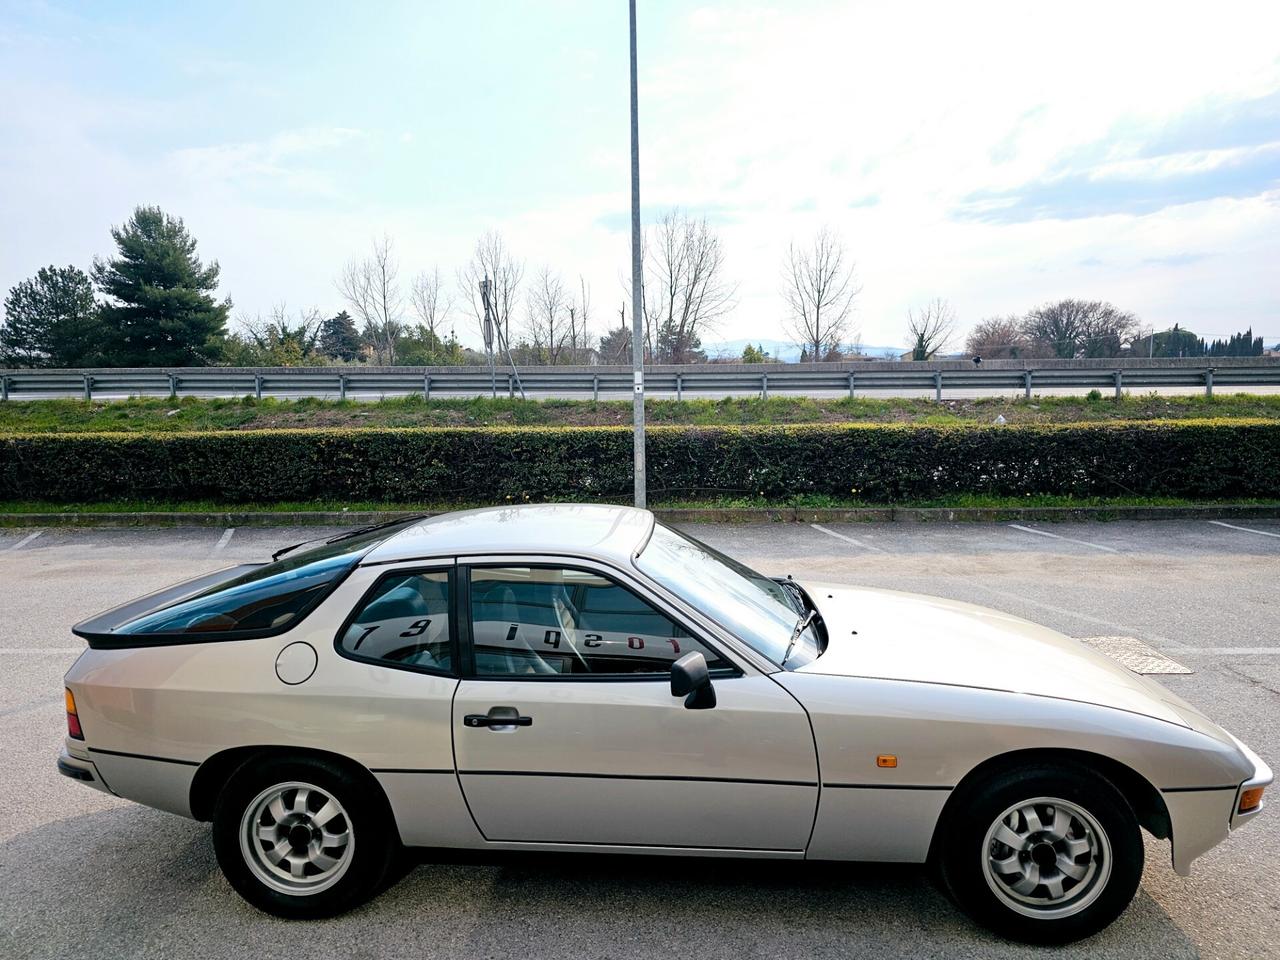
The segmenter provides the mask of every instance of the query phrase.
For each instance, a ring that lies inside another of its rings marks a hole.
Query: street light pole
[[[494,350],[494,335],[493,322],[490,304],[490,281],[487,273],[480,283],[480,289],[484,313],[482,326],[485,349],[488,358],[491,376],[491,397],[496,400],[496,370]]]
[[[630,109],[631,131],[632,323],[634,455],[634,502],[636,507],[645,509],[647,500],[646,492],[643,317],[642,282],[642,244],[640,220],[637,57],[636,22],[636,0],[629,0],[630,26]]]

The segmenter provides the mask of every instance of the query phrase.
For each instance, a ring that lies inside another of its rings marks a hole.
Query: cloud
[[[1086,170],[1059,175],[1006,191],[974,192],[957,205],[958,218],[1000,223],[1014,223],[1044,219],[1072,219],[1121,215],[1138,216],[1160,211],[1167,207],[1215,199],[1258,196],[1280,185],[1280,141],[1256,146],[1136,158],[1102,164]]]
[[[342,150],[367,135],[361,130],[342,127],[319,127],[282,131],[264,140],[177,149],[169,155],[180,174],[191,181],[210,184],[231,184],[246,190],[265,185],[274,190],[282,189],[305,194],[334,195],[338,184],[314,161],[323,159],[327,152]]]
[[[780,335],[780,266],[787,247],[826,225],[843,235],[863,286],[857,319],[865,343],[899,343],[906,309],[934,295],[950,298],[964,324],[1064,296],[1108,299],[1158,325],[1177,322],[1210,336],[1275,324],[1280,302],[1273,269],[1280,260],[1280,133],[1280,3],[1222,0],[1210,18],[1197,8],[1080,1],[1066,18],[1021,2],[886,4],[861,2],[704,0],[697,5],[648,5],[641,11],[641,172],[646,221],[675,205],[708,218],[720,232],[739,305],[713,339],[771,339]],[[233,15],[181,8],[161,19],[84,7],[71,24],[61,14],[37,32],[0,24],[0,211],[0,292],[47,262],[86,262],[110,244],[106,229],[139,202],[159,203],[186,219],[207,257],[222,261],[224,290],[249,314],[280,300],[337,309],[333,279],[343,263],[384,230],[396,238],[405,276],[437,263],[451,277],[484,230],[499,229],[532,270],[543,263],[593,285],[597,328],[616,321],[627,287],[629,225],[624,21],[587,7],[455,4],[437,10],[405,5],[358,17],[327,11],[301,19],[282,6],[264,12],[263,30],[240,32]],[[529,36],[555,22],[555,48],[543,60]],[[405,56],[387,56],[383,36],[404,47]]]
[[[671,205],[641,204],[641,222],[645,225],[651,224],[674,209],[679,209],[681,213],[696,219],[705,219],[711,226],[722,226],[739,222],[742,211],[721,205]],[[611,232],[620,232],[629,231],[631,227],[631,211],[612,211],[598,216],[595,221],[596,225]]]
[[[1200,262],[1213,255],[1206,252],[1183,252],[1161,256],[1144,257],[1142,262],[1146,264],[1165,267],[1179,267]]]

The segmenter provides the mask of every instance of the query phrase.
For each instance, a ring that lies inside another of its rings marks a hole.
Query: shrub
[[[1134,495],[1204,498],[1280,498],[1280,423],[1237,419],[989,427],[868,424],[651,428],[647,446],[650,491],[655,498],[717,493],[773,497],[815,493],[885,503],[967,494],[1013,495],[1044,494],[1096,497]],[[630,427],[457,428],[334,430],[326,429],[147,434],[35,434],[0,436],[0,498],[81,501],[120,499],[212,499],[230,503],[333,499],[423,502],[573,499],[628,500],[632,489]]]

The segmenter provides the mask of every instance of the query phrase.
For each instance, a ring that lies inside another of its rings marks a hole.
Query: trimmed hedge
[[[939,498],[955,494],[1112,496],[1155,495],[1210,499],[1280,498],[1280,422],[1239,419],[1019,426],[934,426],[873,424],[651,428],[648,441],[649,489],[654,495],[743,494],[780,498],[799,493],[817,493],[883,503]],[[229,503],[329,499],[441,502],[570,499],[627,500],[632,489],[630,427],[565,427],[561,428],[327,429],[155,434],[41,434],[0,436],[0,499],[89,501],[125,498],[211,499]]]

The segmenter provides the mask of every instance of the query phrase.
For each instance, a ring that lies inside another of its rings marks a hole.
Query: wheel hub
[[[288,830],[288,838],[291,845],[295,850],[303,850],[309,845],[313,837],[312,830],[304,824],[298,823]]]
[[[1052,843],[1045,841],[1034,844],[1030,852],[1031,859],[1043,869],[1045,869],[1055,866],[1057,859],[1057,852]]]

